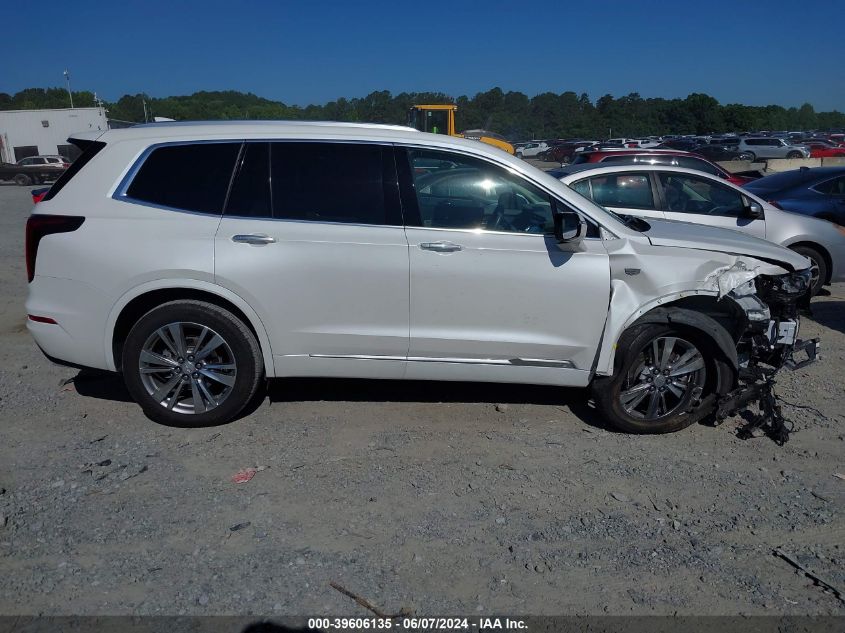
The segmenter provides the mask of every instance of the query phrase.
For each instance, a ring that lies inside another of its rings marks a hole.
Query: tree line
[[[512,140],[536,138],[580,138],[601,139],[613,136],[638,136],[672,134],[702,134],[731,131],[836,129],[845,127],[845,113],[837,111],[817,112],[811,104],[787,108],[778,105],[758,106],[720,103],[709,95],[694,92],[683,99],[645,98],[636,93],[616,98],[608,94],[593,102],[586,93],[564,92],[559,94],[548,92],[529,97],[522,92],[504,91],[497,87],[473,96],[452,97],[443,93],[431,92],[392,94],[388,91],[377,91],[361,98],[342,98],[320,105],[296,106],[237,91],[201,91],[190,95],[153,98],[141,94],[125,95],[115,102],[103,102],[110,119],[141,123],[147,117],[159,116],[182,120],[259,120],[263,119],[324,120],[405,124],[409,107],[414,104],[454,103],[458,106],[457,125],[459,130],[482,128],[496,132]],[[29,88],[12,95],[0,92],[0,110],[70,107],[68,93],[64,88]],[[95,106],[95,95],[87,91],[72,92],[75,107]]]

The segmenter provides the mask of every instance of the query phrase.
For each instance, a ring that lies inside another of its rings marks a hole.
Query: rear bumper
[[[27,314],[56,321],[51,323],[37,321],[27,318],[27,328],[38,346],[49,359],[75,367],[86,367],[100,369],[108,369],[105,340],[105,326],[109,307],[102,292],[85,283],[71,280],[40,276],[36,276],[30,284],[26,307]]]

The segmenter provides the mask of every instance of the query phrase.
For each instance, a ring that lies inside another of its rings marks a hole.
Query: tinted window
[[[610,155],[601,159],[600,163],[633,164],[656,164],[663,165],[674,164],[675,157],[663,155],[623,155]]]
[[[272,217],[272,212],[270,194],[270,152],[268,143],[246,143],[239,162],[226,207],[226,215],[231,216],[259,218],[263,217],[267,218]]]
[[[127,197],[163,206],[205,213],[218,214],[222,212],[234,165],[240,149],[240,143],[200,143],[196,144],[158,147],[149,155],[126,191]]]
[[[814,188],[822,194],[841,196],[845,195],[845,176],[839,178],[835,178],[816,185]]]
[[[720,175],[720,173],[714,166],[707,162],[693,157],[682,156],[677,158],[678,165],[685,168],[699,170],[714,175]]]
[[[323,222],[337,222],[384,225],[402,225],[401,214],[398,203],[393,203],[397,183],[384,181],[383,174],[393,163],[392,149],[370,144],[316,143],[271,143],[272,198],[275,218]],[[388,204],[384,203],[386,198],[392,201]]]
[[[541,234],[553,232],[552,200],[548,194],[517,175],[483,160],[456,154],[424,150],[408,150],[422,227],[468,229],[476,228],[497,231]],[[424,174],[419,173],[417,167],[433,160],[455,163],[455,168]]]
[[[597,204],[609,207],[652,209],[656,208],[650,181],[648,174],[643,173],[635,174],[613,174],[597,176],[590,179],[592,198]]]
[[[704,178],[680,174],[661,173],[660,178],[666,200],[666,210],[670,212],[688,213],[718,216],[739,217],[745,214],[745,202],[741,193],[731,188]]]

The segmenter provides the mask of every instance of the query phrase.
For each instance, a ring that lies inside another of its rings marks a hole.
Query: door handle
[[[462,250],[463,246],[450,242],[444,242],[428,242],[420,243],[420,248],[424,250],[428,250],[436,252],[446,253],[460,251]]]
[[[240,234],[232,236],[231,240],[236,243],[242,243],[254,245],[265,245],[275,243],[277,239],[265,234]]]

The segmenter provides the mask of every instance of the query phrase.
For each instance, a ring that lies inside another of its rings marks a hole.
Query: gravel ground
[[[118,378],[53,366],[43,358],[24,329],[23,223],[30,207],[28,188],[0,185],[0,350],[0,614],[335,614],[368,615],[366,611],[327,584],[333,580],[391,613],[404,608],[420,614],[845,614],[845,603],[772,553],[777,546],[829,584],[845,591],[843,510],[845,437],[845,287],[838,285],[813,302],[814,318],[804,322],[803,335],[823,337],[825,359],[808,369],[783,374],[777,392],[789,402],[814,408],[784,407],[797,431],[783,448],[763,437],[741,442],[735,435],[738,418],[716,428],[700,425],[669,436],[634,437],[607,430],[581,391],[519,386],[307,380],[275,381],[267,398],[252,415],[226,426],[199,430],[172,429],[152,423],[130,402]],[[263,467],[249,483],[233,484],[231,476],[244,467]]]

